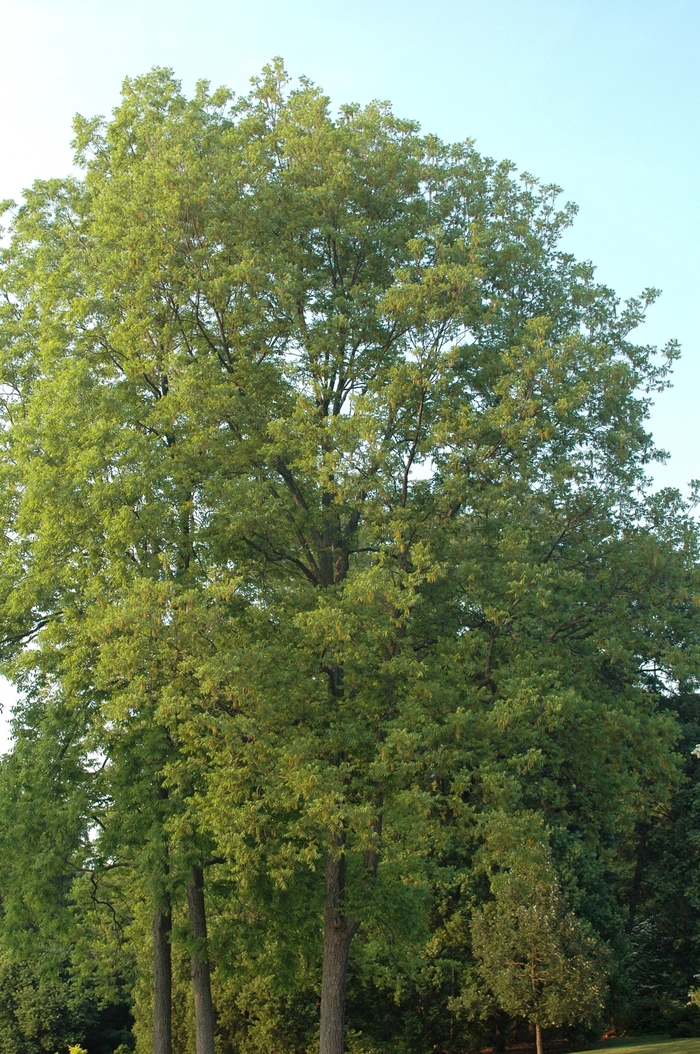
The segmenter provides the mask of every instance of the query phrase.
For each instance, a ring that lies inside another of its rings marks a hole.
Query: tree
[[[495,874],[490,882],[493,898],[474,914],[472,925],[473,946],[483,979],[493,992],[501,1008],[510,1014],[522,1016],[535,1027],[537,1054],[542,1054],[542,1027],[586,1022],[599,1016],[604,1003],[604,979],[597,945],[566,905],[551,865],[529,870],[509,870]]]
[[[301,891],[294,910],[322,915],[320,1054],[342,1054],[347,964],[358,934],[371,942],[398,915],[425,926],[428,874],[450,844],[466,869],[480,835],[479,815],[504,804],[541,811],[567,839],[599,846],[673,783],[672,726],[642,672],[652,662],[670,679],[695,622],[677,634],[674,618],[696,554],[693,529],[671,496],[645,500],[645,465],[655,452],[645,428],[649,392],[663,385],[667,366],[628,339],[655,293],[624,306],[556,243],[574,213],[556,206],[556,191],[481,157],[470,143],[447,147],[379,105],[345,107],[333,118],[327,99],[308,82],[291,92],[278,62],[238,102],[201,84],[190,101],[167,70],[125,83],[123,101],[110,122],[76,122],[83,179],[36,184],[14,220],[12,243],[3,256],[2,379],[6,393],[2,577],[7,648],[51,656],[59,678],[91,701],[113,789],[138,769],[155,938],[166,963],[169,907],[189,886],[202,1044],[212,1045],[200,879],[211,852],[244,890],[248,872]],[[167,962],[155,1031],[168,1051]],[[129,845],[115,793],[112,856]],[[589,763],[592,743],[604,753],[596,768]],[[642,739],[654,745],[640,762]]]
[[[92,757],[84,712],[43,672],[43,677],[33,670],[17,680],[22,684],[22,702],[14,713],[14,748],[0,763],[0,805],[4,819],[0,840],[0,1035],[4,1050],[21,1052],[51,1049],[86,1040],[92,1050],[129,1040],[130,1011],[129,984],[123,962],[110,963],[107,948],[95,955],[96,932],[87,923],[96,890],[91,883],[91,835],[101,808],[101,774]],[[85,884],[87,897],[75,896],[80,882]]]

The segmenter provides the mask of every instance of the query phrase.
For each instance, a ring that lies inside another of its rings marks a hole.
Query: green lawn
[[[647,1036],[634,1039],[626,1039],[612,1040],[606,1043],[604,1049],[614,1049],[616,1054],[652,1054],[700,1054],[700,1038],[680,1039],[670,1039],[664,1036]]]

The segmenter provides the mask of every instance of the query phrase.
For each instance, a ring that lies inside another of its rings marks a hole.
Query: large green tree
[[[625,306],[557,244],[574,211],[556,207],[557,191],[480,156],[469,143],[448,147],[378,104],[330,111],[328,100],[308,82],[291,92],[277,63],[239,101],[201,85],[190,101],[167,70],[128,82],[112,120],[76,122],[81,179],[36,184],[13,221],[13,239],[4,252],[0,336],[5,404],[2,584],[6,647],[50,663],[57,682],[88,703],[93,739],[105,755],[106,811],[96,853],[105,863],[138,861],[152,903],[155,958],[154,1049],[169,1054],[171,909],[188,894],[198,1054],[211,1054],[214,1032],[203,894],[204,865],[224,866],[239,895],[259,887],[296,890],[288,939],[319,921],[320,1054],[342,1054],[348,960],[359,933],[367,970],[382,974],[382,935],[403,919],[406,969],[436,883],[464,889],[486,814],[503,809],[543,814],[575,898],[579,849],[601,874],[612,858],[607,847],[666,797],[674,781],[673,722],[659,704],[695,644],[693,527],[674,495],[646,498],[645,467],[655,452],[645,427],[649,393],[663,384],[667,365],[628,339],[655,293]]]

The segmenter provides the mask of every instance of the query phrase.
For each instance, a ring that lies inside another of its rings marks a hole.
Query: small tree
[[[490,987],[502,1009],[511,1014],[521,1016],[535,1027],[537,1054],[542,1054],[541,1028],[595,1019],[602,1007],[604,982],[600,953],[593,938],[587,935],[581,923],[567,907],[551,864],[542,867],[504,871],[493,876],[491,886],[495,898],[474,914],[472,925],[473,946],[483,980]]]

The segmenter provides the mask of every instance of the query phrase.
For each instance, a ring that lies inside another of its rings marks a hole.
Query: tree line
[[[697,816],[698,535],[691,511],[676,491],[653,491],[647,472],[658,453],[647,428],[650,399],[667,384],[676,344],[657,352],[632,340],[656,291],[624,303],[560,245],[576,209],[559,205],[559,190],[480,155],[471,143],[445,144],[379,103],[338,109],[309,81],[293,87],[277,61],[239,99],[202,81],[190,99],[167,69],[128,81],[111,119],[75,119],[77,176],[35,183],[11,214],[0,270],[1,497],[0,593],[4,670],[20,691],[13,748],[0,765],[0,1048],[26,1054],[81,1042],[98,1051],[295,1052],[464,1051],[528,1034],[592,1036],[604,1027],[694,1030],[696,1011],[685,1008],[700,939]]]

